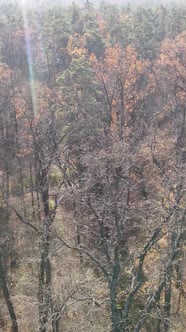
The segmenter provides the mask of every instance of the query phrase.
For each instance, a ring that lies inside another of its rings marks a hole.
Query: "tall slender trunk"
[[[165,287],[164,300],[165,301],[164,306],[164,311],[165,315],[164,320],[164,332],[168,332],[170,328],[170,324],[171,308],[171,284],[172,272],[172,268],[170,268],[166,273],[165,279],[166,281]]]
[[[119,276],[120,272],[119,257],[119,249],[117,244],[116,243],[115,254],[115,262],[113,268],[113,272],[112,279],[109,286],[110,286],[110,294],[111,312],[112,328],[112,332],[121,332],[121,315],[117,307],[117,291]]]
[[[18,158],[19,168],[19,177],[20,185],[21,193],[23,208],[23,214],[25,218],[27,214],[26,210],[25,197],[25,191],[23,177],[23,173],[22,164],[20,158]]]
[[[17,158],[19,169],[19,180],[21,192],[23,208],[23,213],[25,218],[27,213],[26,213],[25,196],[25,191],[23,177],[23,170],[22,166],[21,157],[18,156],[20,152],[19,143],[19,135],[17,119],[16,108],[14,108],[13,115],[14,126],[15,134],[15,140],[16,148]],[[14,94],[15,92],[13,88]]]
[[[7,307],[12,323],[12,331],[15,332],[19,332],[18,327],[16,315],[15,313],[13,304],[11,300],[9,291],[7,285],[4,273],[4,271],[1,256],[1,252],[0,255],[0,283],[3,293],[4,298],[6,302]]]
[[[161,325],[162,327],[162,321],[161,317],[158,317],[157,320],[156,332],[161,332],[162,330]],[[159,303],[158,306],[157,304],[158,308],[160,308]]]
[[[51,224],[52,222],[49,209],[49,195],[48,180],[47,175],[48,177],[47,169],[41,168],[40,180],[40,184],[42,200],[44,215],[43,233],[41,239],[41,257],[40,261],[39,284],[39,319],[40,323],[39,332],[47,332],[47,326],[49,322],[49,316],[53,314],[53,307],[51,289],[51,266],[49,254],[50,254],[50,240]]]
[[[46,332],[47,330],[47,326],[49,318],[49,315],[52,314],[52,308],[51,287],[51,266],[49,257],[50,245],[50,240],[49,229],[46,228],[44,232],[41,247],[42,245],[41,254],[40,264],[39,281],[39,304],[40,302],[39,308],[40,332]]]
[[[76,207],[75,206],[74,215],[74,219],[76,223],[76,234],[77,244],[80,249],[81,247],[81,237],[80,228],[79,219],[77,215],[79,213],[76,211]],[[79,251],[80,265],[84,264],[83,263],[83,256],[81,250]]]
[[[171,286],[173,269],[173,265],[171,264],[166,268],[165,273],[165,281],[164,300],[164,315],[163,330],[164,332],[168,332],[170,330],[170,326],[171,308],[171,303],[172,291]],[[178,250],[179,246],[179,243],[176,243],[176,239],[172,236],[171,240],[170,238],[170,243],[172,251],[172,254],[176,255],[177,260],[180,256],[180,250]]]
[[[116,307],[116,304],[113,300],[111,303],[111,311],[112,327],[112,332],[120,332],[120,329],[118,315],[118,311]]]
[[[120,318],[119,312],[117,308],[116,297],[116,289],[115,285],[111,285],[113,286],[110,286],[110,290],[111,310],[111,314],[112,328],[112,332],[121,332],[120,327],[120,322],[121,316]]]
[[[6,194],[7,200],[9,200],[10,190],[10,180],[8,166],[6,168]]]
[[[79,248],[81,249],[81,242],[80,227],[78,220],[77,223],[76,231],[77,237],[77,244]],[[80,260],[80,265],[84,264],[83,263],[83,255],[80,249],[79,254]]]
[[[32,214],[34,221],[36,216],[35,209],[35,205],[34,192],[34,188],[35,190],[34,185],[33,176],[32,165],[30,168],[30,177],[31,193],[32,209]]]

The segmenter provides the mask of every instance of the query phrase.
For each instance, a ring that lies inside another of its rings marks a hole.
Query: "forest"
[[[164,3],[144,1],[142,7],[135,1],[128,3],[105,1],[75,3],[69,1],[69,5],[44,5],[44,1],[34,2],[35,7],[25,1],[18,3],[1,3],[0,8],[0,331],[7,332],[137,332],[184,332],[186,324],[186,5],[177,2],[171,5],[168,0]]]

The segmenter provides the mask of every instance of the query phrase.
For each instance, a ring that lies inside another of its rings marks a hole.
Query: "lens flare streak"
[[[37,112],[37,100],[35,82],[34,78],[33,63],[33,51],[31,43],[30,31],[29,26],[28,16],[26,7],[25,2],[26,1],[22,0],[22,9],[24,24],[24,31],[26,47],[27,56],[29,75],[29,81],[31,94],[33,109],[34,114],[38,113]]]

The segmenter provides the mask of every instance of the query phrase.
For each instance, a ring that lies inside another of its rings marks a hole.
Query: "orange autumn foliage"
[[[147,79],[147,69],[149,65],[149,61],[143,61],[139,60],[134,48],[130,45],[124,50],[118,45],[116,47],[106,48],[105,55],[103,61],[98,61],[94,55],[91,55],[89,59],[93,67],[97,77],[105,92],[111,108],[112,120],[111,128],[116,129],[118,125],[126,127],[126,136],[128,136],[130,132],[128,126],[131,119],[129,114],[135,111],[136,105],[150,92],[149,88],[149,84],[141,85],[140,82],[143,78]]]

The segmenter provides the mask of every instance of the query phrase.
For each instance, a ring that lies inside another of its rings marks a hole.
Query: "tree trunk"
[[[52,313],[52,308],[51,287],[51,266],[49,257],[50,243],[49,229],[46,226],[44,237],[42,240],[42,250],[40,263],[39,284],[39,316],[40,326],[39,331],[42,332],[46,332],[47,330],[47,325],[50,313],[51,315]]]
[[[111,307],[111,314],[112,328],[112,332],[121,332],[120,327],[120,317],[119,312],[117,308],[116,301],[116,291],[115,289],[111,289],[110,291]]]
[[[50,230],[53,217],[50,215],[49,206],[49,197],[47,173],[47,169],[42,169],[40,176],[40,185],[41,191],[42,201],[44,212],[44,219],[43,232],[41,240],[41,258],[40,262],[39,285],[39,317],[40,325],[39,332],[47,332],[47,326],[49,319],[49,315],[53,313],[53,308],[51,290],[51,265],[49,256],[50,250]]]
[[[112,330],[112,332],[121,332],[121,316],[119,311],[117,307],[117,289],[119,276],[120,270],[120,266],[118,261],[118,257],[119,251],[118,247],[116,244],[115,253],[115,263],[113,269],[113,273],[112,280],[110,284],[110,294],[111,312]]]
[[[164,309],[165,314],[164,321],[164,332],[168,332],[170,327],[170,323],[171,307],[171,281],[172,269],[168,269],[168,271],[166,271],[166,275],[165,279],[166,279],[165,289],[164,300],[165,300]]]
[[[32,209],[32,213],[33,219],[34,221],[36,216],[35,211],[35,206],[34,191],[35,187],[34,189],[33,173],[32,170],[32,166],[30,166],[30,179],[31,193]]]
[[[7,286],[6,281],[4,274],[3,266],[1,256],[1,252],[0,254],[0,282],[4,297],[5,300],[7,305],[8,310],[12,323],[12,331],[14,332],[18,332],[18,327],[17,320],[13,305],[12,300],[11,302],[9,291]]]

